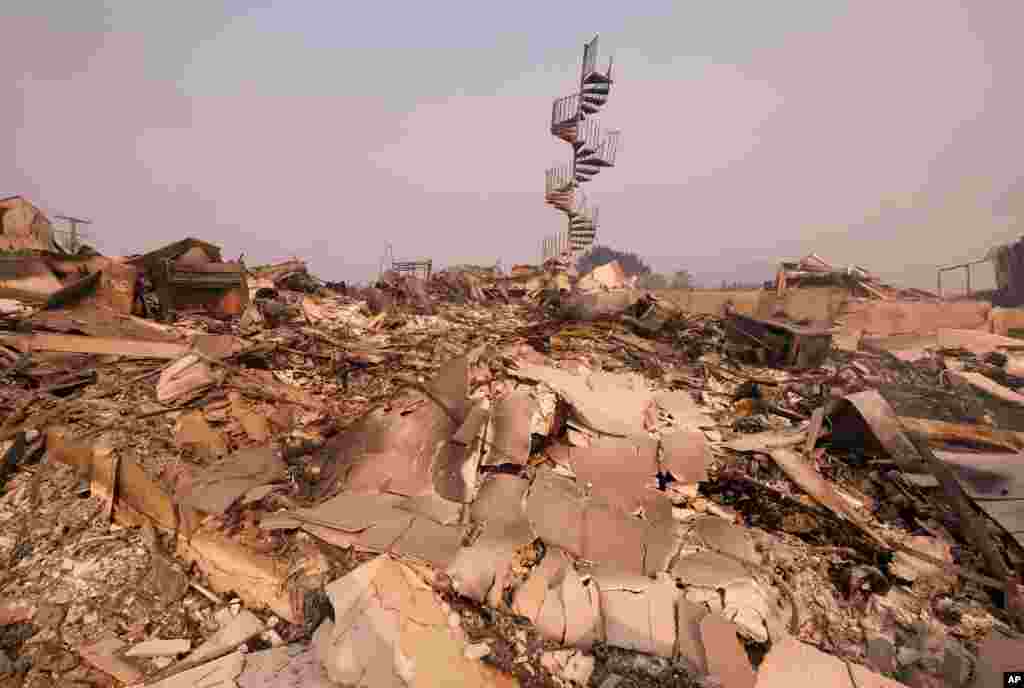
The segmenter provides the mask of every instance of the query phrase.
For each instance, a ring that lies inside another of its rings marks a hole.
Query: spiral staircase
[[[550,130],[552,135],[572,146],[572,158],[569,164],[552,167],[546,170],[545,189],[545,202],[567,216],[567,228],[555,236],[544,240],[542,248],[544,261],[555,259],[571,263],[591,249],[595,242],[598,226],[598,208],[590,204],[580,185],[590,182],[601,170],[615,165],[620,139],[620,131],[603,129],[596,116],[607,103],[612,82],[612,61],[603,72],[598,66],[598,36],[585,44],[578,92],[555,100],[552,107]]]

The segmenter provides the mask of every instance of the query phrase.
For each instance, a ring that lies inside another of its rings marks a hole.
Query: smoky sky
[[[9,0],[3,7],[4,39],[0,44],[0,80],[7,85],[0,113],[0,194],[24,194],[49,212],[89,217],[96,247],[109,254],[136,253],[189,235],[217,242],[231,259],[243,253],[250,264],[298,255],[324,278],[360,280],[373,276],[388,242],[399,259],[509,264],[537,260],[542,238],[563,228],[564,217],[543,204],[543,170],[568,159],[570,149],[547,132],[551,101],[574,90],[584,41],[600,32],[602,55],[614,55],[616,81],[601,123],[624,130],[618,163],[587,186],[588,197],[601,207],[600,243],[641,254],[657,271],[688,269],[703,284],[770,278],[779,260],[814,252],[837,265],[858,264],[906,286],[934,287],[936,265],[982,257],[990,247],[1022,235],[1016,216],[1024,211],[1020,122],[1024,121],[1018,74],[1024,4],[931,0],[875,1],[548,3],[77,2]]]

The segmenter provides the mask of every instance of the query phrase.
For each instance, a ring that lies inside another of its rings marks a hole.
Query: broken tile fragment
[[[695,532],[707,545],[726,554],[731,555],[745,561],[760,563],[754,544],[748,535],[745,529],[717,516],[704,516],[696,520],[694,524]]]
[[[672,565],[671,574],[685,584],[713,588],[722,588],[731,583],[749,578],[750,574],[743,565],[728,557],[709,551],[702,551],[682,557]]]
[[[700,625],[701,620],[710,613],[701,605],[696,604],[685,598],[681,598],[677,600],[676,628],[677,632],[675,656],[686,662],[699,676],[707,673],[707,661],[701,634]]]
[[[757,678],[746,653],[737,636],[737,626],[717,614],[711,614],[700,620],[701,638],[705,649],[709,673],[718,679],[724,688],[754,688]],[[786,688],[792,688],[791,684]]]
[[[546,469],[538,471],[527,497],[526,514],[536,535],[547,544],[558,546],[573,555],[617,570],[653,575],[667,567],[677,548],[674,526],[670,521],[649,522],[626,514],[601,497],[586,497],[578,485],[571,480]]]
[[[489,465],[508,463],[523,465],[529,460],[531,444],[531,427],[534,414],[537,410],[537,404],[526,391],[517,391],[496,403],[491,419],[491,426],[489,434],[490,443],[487,449],[485,463]]]
[[[592,486],[591,493],[599,496],[624,513],[631,513],[642,507],[655,492],[657,484],[655,477],[658,469],[656,457],[657,443],[648,438],[648,442],[637,442],[625,440],[600,446],[567,447],[567,460],[579,480]]]
[[[761,664],[757,677],[756,688],[792,688],[796,686],[834,686],[838,688],[902,688],[903,684],[875,673],[860,665],[847,662],[825,653],[790,636],[786,636],[775,643]],[[984,684],[978,683],[979,688]]]
[[[471,521],[482,525],[482,531],[472,545],[461,548],[447,571],[456,589],[462,594],[479,602],[491,599],[495,606],[499,605],[509,570],[517,552],[535,539],[522,506],[523,497],[529,486],[528,482],[516,476],[496,474],[489,477],[480,488],[479,494],[470,508]]]
[[[594,577],[600,596],[600,608],[603,619],[605,641],[610,645],[635,651],[670,658],[674,656],[676,644],[676,601],[680,594],[674,584],[664,580],[653,580],[645,577],[598,572]]]
[[[660,468],[663,473],[669,473],[676,482],[687,484],[706,481],[708,468],[712,461],[712,455],[705,436],[702,432],[694,430],[683,430],[662,436],[660,446]]]
[[[660,409],[672,417],[677,428],[688,430],[697,430],[701,427],[714,424],[712,420],[708,415],[694,400],[690,393],[682,390],[659,392],[655,397],[655,402]]]

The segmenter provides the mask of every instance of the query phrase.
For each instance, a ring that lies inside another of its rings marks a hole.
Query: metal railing
[[[565,165],[550,168],[546,170],[545,187],[547,193],[564,191],[572,185],[573,176],[570,167]]]
[[[581,103],[580,94],[577,93],[558,98],[552,103],[551,128],[568,124],[579,120],[581,111]]]

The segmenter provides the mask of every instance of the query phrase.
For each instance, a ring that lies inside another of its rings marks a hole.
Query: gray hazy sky
[[[602,122],[625,131],[618,165],[587,186],[590,198],[601,206],[600,242],[641,254],[658,270],[690,269],[703,284],[727,278],[770,278],[778,259],[815,251],[837,264],[859,263],[903,284],[933,286],[935,264],[982,256],[990,246],[1024,234],[1016,219],[1024,210],[1021,85],[1023,2],[927,0],[644,2],[280,2],[7,0],[1,4],[0,82],[6,85],[0,113],[0,193],[24,193],[48,211],[91,216],[98,247],[106,253],[133,253],[191,234],[221,244],[230,258],[244,251],[250,264],[299,254],[325,279],[366,279],[375,272],[387,240],[399,258],[433,257],[436,263],[536,260],[541,238],[563,227],[563,216],[543,204],[543,169],[568,158],[568,147],[547,133],[550,101],[573,90],[584,41],[600,31],[603,55],[614,54],[617,80]]]

